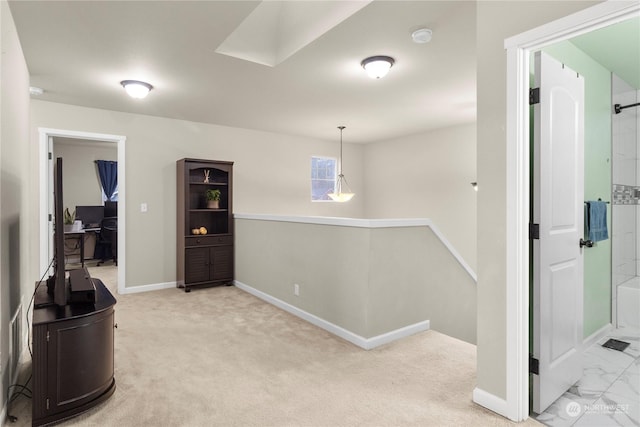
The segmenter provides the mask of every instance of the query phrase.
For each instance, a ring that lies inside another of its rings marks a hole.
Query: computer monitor
[[[117,209],[117,201],[105,201],[104,210],[104,217],[107,218],[112,217],[116,217],[118,216]]]
[[[96,228],[100,227],[102,220],[105,216],[105,206],[76,206],[76,218],[81,220],[83,224],[83,228]]]

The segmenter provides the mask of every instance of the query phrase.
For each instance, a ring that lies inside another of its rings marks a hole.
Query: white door
[[[533,411],[539,414],[581,378],[583,372],[581,352],[583,336],[583,249],[580,244],[584,231],[584,78],[544,53],[538,52],[535,56],[535,87],[540,89],[540,102],[534,106],[534,161],[533,222],[539,225],[539,238],[533,241],[534,266],[533,271],[533,357],[539,361],[539,374],[533,376]]]

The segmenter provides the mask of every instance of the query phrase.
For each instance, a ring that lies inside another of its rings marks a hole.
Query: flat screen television
[[[63,193],[63,159],[58,157],[54,166],[54,272],[47,282],[48,292],[52,297],[55,304],[59,306],[63,306],[67,305],[68,299],[68,292],[66,280],[64,246]]]

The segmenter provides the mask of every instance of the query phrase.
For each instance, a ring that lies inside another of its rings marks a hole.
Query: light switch
[[[148,208],[147,203],[141,203],[140,206],[140,211],[143,213],[147,212]]]

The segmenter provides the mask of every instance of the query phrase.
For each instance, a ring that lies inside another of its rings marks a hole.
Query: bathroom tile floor
[[[584,373],[582,379],[564,394],[543,413],[534,418],[549,427],[586,426],[592,427],[640,426],[640,330],[632,328],[613,329],[607,336],[584,352]],[[611,337],[631,344],[622,352],[601,347]]]

